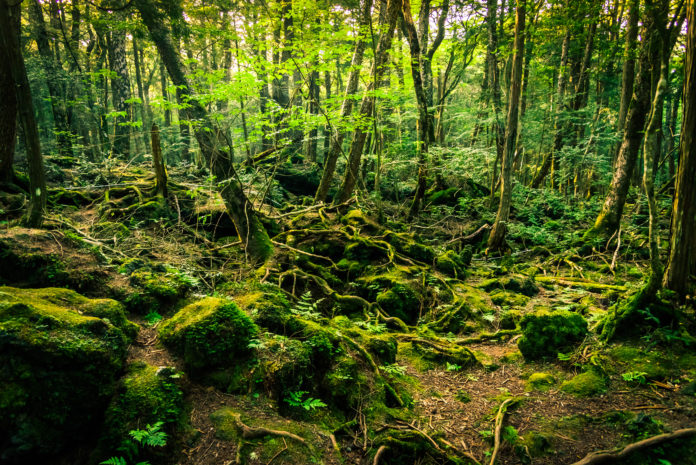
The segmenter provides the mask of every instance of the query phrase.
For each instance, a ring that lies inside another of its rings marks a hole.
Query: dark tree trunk
[[[622,131],[624,127],[629,105],[633,91],[635,76],[635,72],[637,48],[638,21],[639,19],[639,0],[627,0],[629,9],[628,24],[624,53],[624,61],[622,75],[621,95],[619,115],[617,123],[618,130]]]
[[[13,182],[14,174],[13,166],[16,138],[17,124],[17,112],[18,108],[15,83],[13,78],[10,59],[10,55],[6,47],[0,47],[0,89],[3,89],[3,98],[0,98],[0,184],[6,183],[9,184]],[[15,8],[11,20],[11,26],[7,33],[18,37],[20,27],[19,18],[19,10]],[[2,8],[6,8],[3,3]]]
[[[501,195],[495,222],[492,227],[487,246],[489,250],[499,250],[503,247],[510,210],[512,189],[512,167],[516,149],[515,145],[517,138],[519,107],[521,93],[522,65],[524,56],[525,28],[525,0],[517,0],[515,27],[514,53],[510,86],[508,111],[505,136],[505,146],[503,155],[501,175]]]
[[[189,104],[184,110],[189,120],[194,120],[200,123],[195,126],[195,134],[202,154],[211,168],[228,213],[232,219],[248,256],[254,261],[264,261],[272,255],[273,248],[267,233],[251,203],[247,198],[233,166],[230,154],[224,150],[226,144],[218,127],[211,122],[205,109],[192,93],[190,84],[184,74],[179,54],[172,44],[170,33],[165,24],[164,16],[158,11],[151,0],[133,0],[138,9],[173,83],[180,89],[181,97],[185,97]]]
[[[663,286],[677,293],[682,299],[688,294],[689,275],[693,272],[694,260],[696,253],[696,187],[694,183],[696,176],[696,107],[694,103],[696,99],[696,5],[693,0],[687,0],[687,19],[688,29],[686,39],[686,45],[684,85],[684,102],[679,150],[679,163],[672,212],[669,260],[663,279]]]
[[[155,191],[158,196],[166,199],[168,195],[166,166],[162,155],[159,132],[159,129],[157,125],[153,123],[151,129],[151,136],[152,156],[155,174]]]
[[[11,72],[19,110],[19,115],[24,133],[24,138],[27,151],[28,170],[30,185],[30,199],[28,211],[23,221],[28,227],[40,227],[43,222],[43,216],[46,205],[47,193],[39,136],[35,118],[32,98],[24,61],[21,51],[18,32],[16,27],[19,22],[20,9],[19,4],[10,0],[0,0],[0,43],[5,51],[9,60]]]

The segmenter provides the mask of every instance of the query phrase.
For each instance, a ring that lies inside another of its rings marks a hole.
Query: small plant
[[[446,365],[446,370],[448,371],[457,372],[461,370],[462,368],[462,366],[460,365],[447,362]]]
[[[319,399],[314,398],[310,397],[304,398],[308,391],[293,391],[288,393],[288,397],[284,399],[290,406],[294,407],[298,407],[302,408],[307,411],[311,411],[320,408],[327,407],[327,405]]]
[[[129,432],[130,437],[117,449],[129,458],[128,462],[123,456],[116,457],[112,457],[100,463],[100,465],[128,465],[129,460],[133,463],[144,447],[162,447],[166,445],[167,441],[167,434],[160,430],[164,424],[163,422],[157,422],[152,425],[148,424],[145,429],[133,430]],[[136,465],[150,465],[147,461],[136,462]]]
[[[311,320],[315,320],[319,319],[322,315],[318,312],[317,305],[324,299],[320,299],[313,301],[312,296],[310,291],[306,291],[300,298],[300,299],[291,310],[292,313],[303,318]]]
[[[160,314],[156,311],[151,311],[146,315],[144,316],[144,320],[149,324],[147,325],[153,326],[159,322],[163,319],[162,315]]]
[[[645,384],[647,381],[646,377],[647,373],[645,372],[631,371],[633,372],[627,372],[622,374],[623,380],[630,383],[641,384]]]
[[[384,373],[395,376],[403,376],[406,372],[406,367],[396,364],[387,364],[389,365],[384,365],[381,369]]]

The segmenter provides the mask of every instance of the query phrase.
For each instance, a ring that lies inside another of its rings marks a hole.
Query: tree
[[[14,175],[13,166],[16,136],[17,108],[17,101],[9,54],[5,46],[0,49],[0,89],[4,89],[5,93],[2,99],[0,99],[0,184],[9,184],[13,182]],[[19,15],[15,14],[12,19],[14,21],[9,31],[13,34],[17,33],[19,29]]]
[[[273,248],[267,233],[258,215],[246,195],[232,163],[232,157],[225,149],[226,143],[219,128],[209,119],[207,111],[194,95],[189,82],[184,73],[180,58],[172,43],[170,33],[165,24],[163,15],[155,6],[151,0],[135,0],[134,3],[146,26],[173,83],[177,88],[179,100],[188,103],[182,109],[188,120],[197,121],[194,132],[202,154],[216,179],[218,189],[225,203],[227,211],[233,221],[248,256],[254,261],[263,261],[271,255]]]
[[[505,138],[505,143],[502,162],[501,179],[501,189],[500,200],[496,218],[491,230],[487,245],[489,250],[500,250],[503,246],[510,212],[512,189],[512,169],[517,138],[519,107],[521,92],[522,66],[524,56],[525,28],[525,0],[517,0],[515,27],[514,54],[512,68],[512,74],[510,82],[509,99]]]
[[[16,26],[19,22],[20,9],[18,4],[9,0],[0,0],[0,40],[7,55],[14,84],[16,98],[19,109],[19,116],[24,132],[27,149],[28,168],[30,185],[30,200],[28,210],[23,222],[30,227],[38,227],[42,225],[44,212],[46,205],[47,193],[44,170],[38,131],[34,113],[34,108],[24,60],[22,55]]]
[[[679,145],[679,162],[672,211],[669,258],[662,282],[664,287],[676,292],[682,299],[687,295],[689,278],[693,270],[696,252],[696,188],[693,183],[696,178],[696,109],[696,97],[696,1],[687,0],[687,20],[688,28],[686,40],[686,50],[683,94],[684,100],[681,134]]]

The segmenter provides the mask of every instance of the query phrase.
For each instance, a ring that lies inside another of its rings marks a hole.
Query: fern
[[[300,298],[300,299],[291,310],[292,313],[303,318],[311,320],[315,320],[319,319],[322,315],[318,312],[317,305],[324,299],[320,299],[313,301],[312,296],[310,291],[306,291]]]

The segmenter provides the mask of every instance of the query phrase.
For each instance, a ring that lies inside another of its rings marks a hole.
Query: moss
[[[583,317],[577,314],[562,310],[553,312],[541,311],[525,315],[520,324],[523,335],[517,345],[527,361],[547,357],[555,358],[558,352],[564,352],[570,350],[575,345],[581,342],[587,333],[587,323]]]
[[[499,324],[500,329],[515,329],[520,323],[523,316],[522,312],[518,310],[507,310],[502,313]]]
[[[365,267],[361,262],[344,258],[342,258],[336,265],[339,270],[348,272],[351,276],[357,276],[361,274]]]
[[[622,372],[636,372],[645,373],[646,379],[663,379],[677,374],[678,369],[686,369],[687,367],[680,363],[675,363],[675,356],[667,356],[655,350],[649,350],[623,345],[619,345],[610,349],[609,354],[610,358],[618,362],[620,366],[617,371]]]
[[[459,255],[452,250],[448,250],[437,257],[435,265],[436,269],[446,274],[455,278],[464,278],[466,275],[466,264],[461,260]]]
[[[159,327],[159,333],[162,341],[183,358],[187,367],[195,370],[220,367],[235,363],[237,359],[246,357],[251,351],[248,346],[251,339],[255,338],[258,332],[256,325],[232,302],[217,298],[208,297],[185,307]]]
[[[397,348],[397,341],[394,337],[385,335],[371,335],[367,337],[367,342],[365,345],[366,350],[379,359],[384,364],[392,364],[396,362]]]
[[[443,346],[433,347],[432,345],[419,343],[415,341],[412,344],[413,350],[425,360],[437,363],[442,365],[449,364],[457,365],[462,368],[473,366],[480,363],[472,351],[467,348],[453,344],[450,346]]]
[[[571,379],[562,383],[561,390],[567,393],[580,397],[590,397],[601,393],[606,390],[606,383],[603,377],[591,370],[586,372],[578,374]]]
[[[488,279],[478,286],[488,292],[498,289],[500,290],[509,291],[531,297],[535,296],[539,291],[538,287],[531,278],[527,277],[511,276],[504,276],[504,277]]]
[[[545,391],[550,389],[551,387],[555,385],[556,381],[555,377],[549,373],[534,373],[527,378],[526,386],[526,390],[530,391],[535,390]]]
[[[513,350],[515,351],[508,352],[502,355],[500,359],[501,364],[502,363],[515,363],[521,361],[523,357],[520,351],[518,350]]]
[[[404,233],[398,233],[391,231],[387,231],[384,235],[384,239],[393,246],[397,251],[414,259],[429,264],[434,260],[435,255],[431,247],[422,244],[420,240],[414,236]]]
[[[502,290],[495,290],[490,296],[493,303],[497,305],[508,307],[524,307],[529,302],[530,298],[524,295]]]
[[[157,299],[172,301],[183,296],[190,287],[190,284],[181,274],[173,272],[161,273],[156,273],[149,271],[136,271],[130,274],[130,283],[142,288],[151,296]]]
[[[357,236],[345,246],[344,252],[343,256],[348,259],[363,262],[380,261],[388,259],[388,252],[386,248],[376,244],[372,241],[363,237]]]
[[[121,381],[116,394],[106,412],[104,431],[100,440],[101,444],[100,448],[103,456],[110,456],[116,454],[121,443],[129,438],[128,431],[143,428],[146,424],[163,423],[163,429],[171,438],[180,428],[184,414],[183,393],[175,381],[178,376],[173,368],[154,367],[143,362],[135,362],[128,367],[127,373]],[[173,450],[162,450],[159,454],[173,453]]]
[[[378,223],[364,214],[365,213],[358,209],[351,209],[341,218],[341,222],[344,224],[365,229],[366,232],[373,233],[378,231],[381,229]]]
[[[109,301],[92,301],[66,289],[45,289],[35,290],[0,287],[0,393],[0,448],[3,459],[30,462],[40,456],[54,457],[78,436],[88,442],[97,430],[101,416],[113,392],[116,378],[124,365],[129,338],[124,331],[108,320],[90,314],[108,314],[115,322],[123,315],[117,303]],[[131,324],[123,324],[126,331],[132,330]]]

